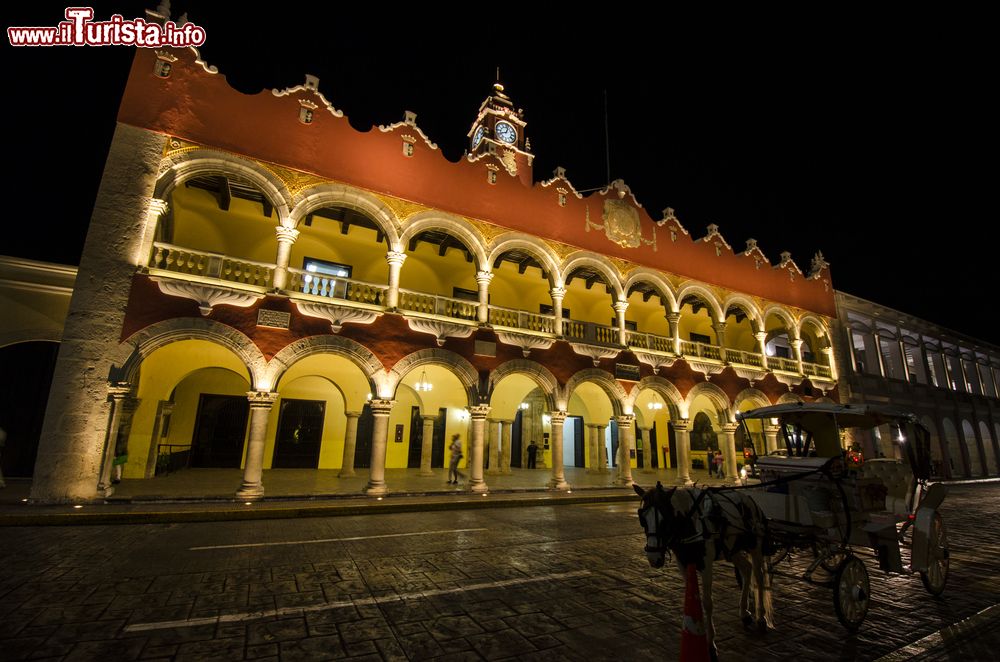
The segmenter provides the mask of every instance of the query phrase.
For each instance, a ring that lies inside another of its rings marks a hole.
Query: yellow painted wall
[[[503,261],[499,268],[493,270],[494,277],[490,284],[490,303],[497,306],[535,313],[539,313],[540,305],[552,306],[552,302],[548,280],[542,277],[539,269],[535,267],[528,267],[524,274],[519,274],[517,265],[508,261]]]
[[[401,269],[400,278],[400,288],[451,297],[455,287],[478,292],[478,285],[475,279],[476,267],[474,262],[467,262],[463,251],[453,247],[449,248],[444,258],[438,255],[438,246],[427,242],[419,242],[414,251],[407,251],[407,258]]]
[[[617,317],[612,305],[615,299],[613,294],[607,294],[604,283],[595,283],[589,291],[586,287],[586,281],[579,278],[574,278],[566,289],[563,306],[570,309],[571,318],[578,321],[592,322],[606,326],[617,326],[617,322],[611,323]]]
[[[281,394],[285,395],[285,386],[302,377],[312,375],[324,377],[335,383],[340,392],[338,396],[346,410],[360,412],[367,401],[370,385],[364,374],[353,362],[341,356],[325,354],[319,354],[306,357],[298,361],[288,368],[277,384],[275,390]]]
[[[282,379],[279,399],[272,408],[267,427],[264,456],[265,468],[272,468],[276,438],[280,420],[281,401],[285,399],[316,400],[325,401],[324,421],[318,469],[338,469],[342,466],[344,437],[346,429],[345,402],[340,390],[327,379],[316,375],[307,375],[290,380]],[[359,406],[355,411],[361,410]]]
[[[514,374],[506,377],[495,386],[491,397],[491,410],[490,417],[498,419],[514,419],[521,403],[525,401],[528,395],[538,387],[534,380],[522,374]]]
[[[170,207],[173,217],[173,238],[167,242],[183,247],[224,254],[234,257],[269,263],[275,262],[277,247],[275,228],[278,222],[275,214],[270,218],[264,217],[261,205],[237,198],[232,198],[229,211],[220,210],[214,195],[204,190],[187,188],[181,185],[171,193]]]
[[[182,340],[162,347],[146,358],[141,366],[137,394],[139,405],[134,413],[129,438],[129,461],[124,470],[125,477],[143,477],[148,457],[158,404],[162,400],[170,400],[175,388],[190,375],[194,378],[184,389],[195,388],[201,379],[206,379],[205,388],[228,388],[228,391],[201,391],[208,393],[243,395],[249,390],[249,374],[239,357],[223,347],[204,340]],[[189,443],[198,402],[196,397],[193,404],[194,411],[182,411],[182,404],[176,400],[167,443]],[[200,375],[196,373],[214,369],[203,366],[210,366],[232,374],[242,380],[240,388],[227,377]],[[184,419],[190,419],[190,429],[185,440],[183,434]],[[178,429],[178,415],[182,424]]]
[[[386,261],[387,244],[385,240],[380,243],[376,241],[376,231],[351,225],[348,235],[341,234],[339,222],[316,216],[311,226],[301,223],[298,227],[300,234],[292,248],[289,265],[294,268],[302,269],[306,257],[344,264],[352,265],[352,279],[378,284],[388,284],[388,265]]]
[[[469,405],[467,393],[458,378],[445,367],[430,364],[411,371],[404,376],[395,394],[396,403],[390,415],[386,463],[386,468],[406,468],[408,459],[412,406],[418,406],[423,415],[437,415],[441,407],[447,409],[445,432],[445,467],[450,459],[449,448],[452,434],[459,433],[462,439],[464,457],[460,466],[465,466],[469,459],[469,423],[465,409]],[[423,378],[434,386],[430,392],[416,392],[413,387]],[[403,425],[403,442],[399,443],[394,442],[396,425]]]
[[[690,333],[696,333],[701,335],[708,336],[711,340],[711,344],[717,344],[717,337],[715,331],[712,327],[712,321],[707,307],[702,307],[696,315],[691,305],[685,304],[681,310],[681,316],[679,324],[680,334],[681,340],[690,341]]]
[[[643,302],[643,294],[634,291],[628,298],[629,306],[626,312],[626,320],[637,322],[639,332],[656,334],[665,337],[671,337],[669,323],[666,318],[666,309],[657,295],[651,296],[648,301]]]
[[[727,347],[750,352],[757,352],[758,350],[756,339],[754,336],[753,330],[748,318],[744,317],[742,321],[737,324],[735,316],[730,316],[727,320],[727,324],[725,334]]]

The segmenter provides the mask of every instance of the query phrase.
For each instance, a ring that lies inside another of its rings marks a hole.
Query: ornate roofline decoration
[[[557,167],[553,172],[552,178],[538,183],[541,187],[546,188],[558,181],[562,181],[568,188],[568,192],[572,193],[577,199],[581,199],[584,197],[575,188],[566,176],[566,170],[562,167]]]
[[[787,269],[790,275],[790,279],[794,281],[795,273],[799,273],[799,276],[803,276],[804,274],[794,261],[791,256],[790,252],[785,251],[780,254],[781,262],[773,268],[780,269]]]
[[[698,240],[707,243],[714,243],[716,247],[716,254],[721,256],[721,252],[719,248],[720,244],[731,252],[734,252],[732,248],[724,238],[719,231],[719,226],[715,223],[707,225],[707,235],[700,240]]]
[[[623,247],[634,248],[644,245],[653,245],[653,251],[657,252],[656,227],[652,227],[652,239],[648,240],[642,237],[641,220],[635,208],[631,207],[622,200],[605,199],[602,216],[603,224],[594,223],[590,218],[590,204],[585,205],[585,231],[590,233],[591,229],[604,230],[608,240]]]
[[[747,240],[745,249],[741,254],[742,256],[751,257],[754,259],[757,269],[760,269],[762,264],[770,264],[769,260],[758,245],[756,239],[751,238]]]
[[[405,126],[414,129],[431,149],[437,150],[438,146],[433,142],[429,138],[421,128],[416,123],[416,113],[409,111],[404,111],[404,120],[388,125],[378,125],[379,131],[386,133],[391,132],[401,127]]]
[[[813,280],[817,280],[821,278],[821,272],[824,270],[829,270],[830,264],[825,260],[821,251],[817,251],[817,252],[812,259],[810,270],[806,277]]]
[[[335,108],[330,101],[327,100],[323,94],[318,91],[318,87],[319,81],[318,77],[307,74],[304,83],[300,85],[282,90],[272,90],[272,94],[276,97],[281,97],[300,92],[311,93],[318,97],[324,107],[335,117],[341,118],[344,116],[343,112]]]
[[[156,22],[162,25],[170,19],[171,12],[169,0],[163,0],[155,10],[146,9],[145,13],[150,22]],[[206,73],[213,74],[218,74],[218,68],[209,64],[201,57],[200,53],[196,47],[190,45],[189,50],[194,53],[196,64],[201,66]],[[182,27],[189,22],[186,12],[179,17],[176,24],[178,28]],[[173,57],[172,62],[176,61],[176,57],[172,56],[168,56],[166,51],[157,49],[156,53],[158,58],[168,60],[168,57]]]
[[[613,181],[605,188],[598,192],[600,195],[605,196],[613,190],[615,191],[619,199],[623,199],[628,194],[631,198],[633,203],[637,208],[641,209],[644,207],[639,202],[631,190],[629,186],[625,183],[623,179],[618,179]]]

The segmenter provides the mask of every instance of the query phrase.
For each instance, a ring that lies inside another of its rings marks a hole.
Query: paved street
[[[135,660],[469,659],[677,659],[683,589],[675,570],[651,570],[641,550],[644,541],[631,504],[592,504],[347,517],[213,523],[6,528],[0,531],[0,659]],[[929,599],[917,576],[884,577],[869,558],[874,603],[860,632],[852,637],[837,623],[829,591],[778,578],[775,598],[777,631],[762,635],[744,632],[736,616],[735,580],[726,568],[718,576],[716,622],[722,659],[877,659],[1000,602],[1000,535],[993,523],[1000,508],[1000,484],[952,487],[943,509],[952,548],[952,575],[943,600]],[[965,654],[990,650],[992,640],[963,637]],[[950,659],[949,651],[938,648],[929,658]]]

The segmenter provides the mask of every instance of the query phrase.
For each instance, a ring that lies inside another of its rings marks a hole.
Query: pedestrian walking
[[[448,484],[453,484],[457,485],[460,477],[464,480],[465,476],[458,471],[459,464],[463,456],[462,447],[459,434],[453,434],[452,441],[450,448],[451,455],[450,457],[448,477]]]
[[[709,477],[713,477],[715,474],[715,451],[710,447],[708,447],[706,455],[706,462],[708,470]]]
[[[716,474],[718,478],[724,478],[725,476],[724,468],[723,464],[724,462],[724,458],[720,450],[715,450],[713,463],[714,462],[716,470]]]
[[[532,469],[536,469],[536,461],[538,449],[536,442],[532,440],[527,448],[528,459],[527,468]]]

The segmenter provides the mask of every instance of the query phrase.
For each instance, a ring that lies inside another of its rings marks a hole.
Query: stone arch
[[[689,391],[685,400],[685,404],[689,415],[694,401],[697,397],[702,395],[708,398],[717,411],[720,424],[735,422],[733,411],[733,407],[726,393],[718,386],[709,382],[699,382]]]
[[[1000,468],[997,457],[995,440],[992,435],[988,426],[984,421],[978,421],[978,428],[979,435],[982,442],[985,455],[984,475],[995,475],[1000,473]]]
[[[558,256],[547,243],[540,239],[523,233],[513,232],[507,232],[497,237],[490,243],[487,258],[487,262],[492,272],[494,261],[506,251],[517,249],[528,252],[538,260],[542,267],[549,275],[550,286],[563,282],[563,276],[560,270]]]
[[[983,462],[978,443],[974,426],[968,419],[962,419],[960,430],[960,434],[964,441],[968,457],[968,475],[971,476],[983,475]]]
[[[632,286],[639,282],[646,282],[654,286],[658,292],[665,301],[671,312],[679,312],[679,300],[669,282],[658,272],[649,268],[640,267],[629,272],[629,274],[623,285],[623,290],[627,294]]]
[[[314,354],[332,354],[344,357],[356,365],[368,380],[373,394],[381,394],[386,380],[386,372],[382,363],[372,352],[355,341],[337,335],[326,335],[304,338],[287,345],[272,357],[266,368],[266,377],[272,387],[277,384],[288,369],[300,360]]]
[[[737,395],[733,401],[733,406],[737,406],[741,401],[748,400],[752,402],[756,407],[754,408],[770,406],[771,403],[767,396],[760,390],[753,388],[746,388]]]
[[[801,339],[802,333],[806,325],[812,326],[817,332],[817,339],[822,342],[820,347],[814,348],[818,351],[825,348],[831,347],[831,341],[832,341],[830,329],[826,323],[814,315],[808,314],[800,318],[796,331]]]
[[[436,211],[426,211],[415,214],[408,219],[405,227],[401,232],[396,250],[405,251],[407,242],[420,233],[427,230],[441,230],[454,236],[464,244],[474,256],[478,270],[491,270],[487,255],[485,241],[479,229],[463,218]]]
[[[361,213],[372,220],[386,235],[388,245],[394,250],[401,250],[399,237],[400,223],[394,211],[380,199],[371,193],[343,184],[326,183],[305,189],[296,195],[296,203],[290,214],[289,224],[294,228],[309,214],[319,209],[330,206],[341,206]]]
[[[764,322],[760,311],[756,304],[750,299],[742,295],[736,294],[732,294],[722,303],[722,310],[724,315],[731,307],[737,307],[743,310],[747,315],[750,320],[752,329],[756,333],[764,330]]]
[[[800,403],[805,402],[803,398],[797,394],[793,392],[788,392],[779,397],[778,401],[774,404],[783,404]]]
[[[719,322],[724,321],[724,313],[718,300],[714,294],[705,286],[701,284],[688,282],[682,285],[677,294],[678,305],[681,305],[686,296],[693,295],[703,300],[709,307],[712,311],[712,322]]]
[[[489,379],[489,395],[492,397],[495,386],[507,376],[515,374],[524,374],[533,380],[543,392],[550,411],[556,410],[556,400],[560,391],[558,382],[554,375],[542,364],[526,359],[513,359],[503,363],[491,372]]]
[[[789,335],[790,339],[794,339],[798,337],[793,335],[798,333],[798,325],[795,319],[790,312],[783,307],[778,305],[770,305],[763,310],[761,314],[761,320],[766,327],[768,317],[774,316],[778,317],[783,323],[784,329]]]
[[[58,328],[35,328],[31,329],[23,329],[0,334],[0,348],[27,342],[49,342],[60,343],[62,338],[62,329]]]
[[[968,475],[966,460],[962,451],[962,445],[958,430],[950,418],[945,417],[941,421],[942,436],[944,441],[943,445],[947,450],[947,457],[950,464],[951,472],[951,477],[958,475]]]
[[[292,196],[285,183],[273,172],[256,162],[228,153],[200,148],[173,155],[162,160],[160,164],[160,171],[154,191],[154,198],[165,200],[174,189],[189,179],[198,175],[207,173],[228,175],[249,180],[263,192],[274,206],[279,220],[288,219],[292,205]]]
[[[236,329],[212,320],[203,318],[175,318],[151,325],[135,333],[118,346],[113,355],[110,381],[134,383],[143,360],[159,348],[180,340],[205,340],[225,347],[241,359],[249,373],[251,390],[270,391],[272,386],[267,377],[267,361],[258,347],[245,335]]]
[[[618,271],[607,258],[596,253],[585,251],[575,251],[566,258],[561,265],[560,272],[565,279],[576,267],[587,266],[592,267],[601,273],[615,292],[615,300],[624,300],[624,293],[621,276]]]
[[[633,410],[638,397],[643,390],[649,389],[661,396],[666,402],[672,419],[684,418],[682,411],[686,414],[686,401],[674,384],[661,376],[654,375],[645,377],[632,387],[624,403],[625,411]]]
[[[402,379],[409,373],[422,366],[435,365],[445,368],[454,374],[459,380],[466,392],[470,405],[479,403],[478,382],[478,373],[472,364],[462,356],[449,350],[438,348],[430,348],[411,353],[399,360],[387,374],[385,378],[384,391],[380,390],[379,395],[384,398],[392,398]]]
[[[616,417],[625,413],[625,404],[628,399],[628,395],[611,373],[597,368],[582,370],[574,374],[567,382],[560,397],[556,398],[556,406],[561,410],[566,410],[574,390],[581,384],[585,382],[590,382],[600,387],[608,396]]]

